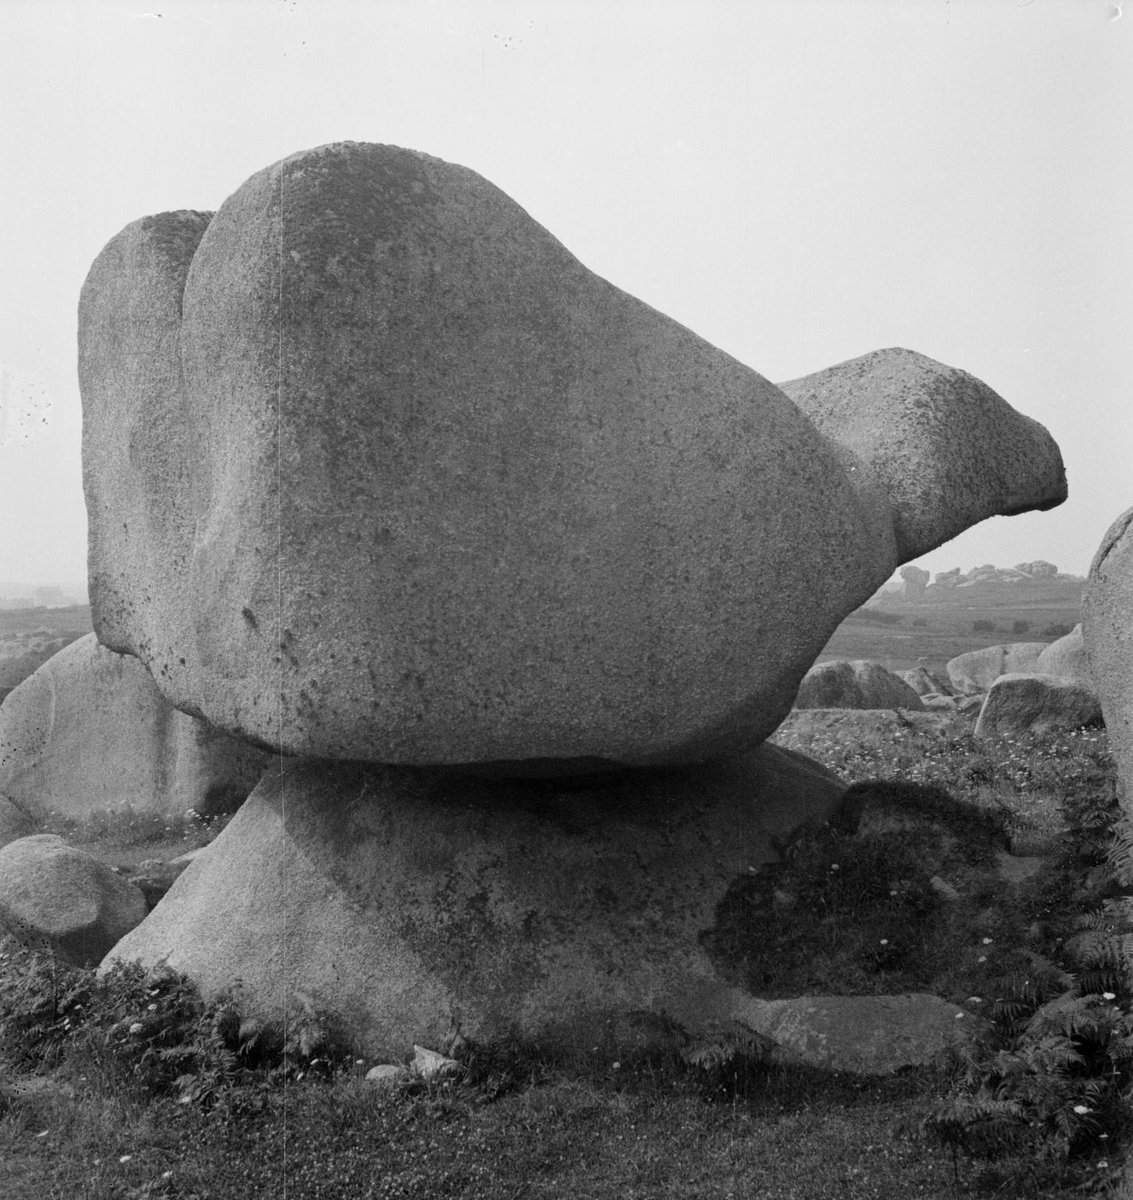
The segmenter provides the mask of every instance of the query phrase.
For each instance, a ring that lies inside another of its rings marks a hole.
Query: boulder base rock
[[[763,747],[724,764],[562,781],[488,780],[415,770],[305,761],[267,776],[206,853],[187,869],[146,920],[116,946],[106,960],[168,961],[212,995],[241,980],[245,1005],[269,1015],[296,989],[343,1017],[367,1056],[399,1060],[416,1044],[439,1046],[454,1029],[475,1041],[513,1034],[585,1051],[622,1016],[645,1009],[695,1029],[731,1021],[737,995],[699,939],[713,928],[718,904],[736,878],[777,856],[773,845],[805,820],[824,820],[836,810],[845,786],[811,760],[771,747]]]
[[[953,689],[959,694],[968,695],[988,692],[996,679],[1007,673],[1034,673],[1039,656],[1047,647],[1049,643],[1036,642],[998,645],[968,652],[951,659],[945,666]]]
[[[179,815],[191,808],[203,813],[234,810],[253,787],[270,759],[264,752],[239,742],[174,709],[161,694],[144,666],[136,658],[107,651],[91,633],[63,648],[13,691],[0,709],[0,790],[34,815],[53,813],[80,818],[96,811],[125,809]]]
[[[906,682],[877,663],[864,660],[832,661],[815,664],[804,677],[795,700],[795,709],[849,708],[854,709],[908,709],[920,712],[924,707],[918,693]]]
[[[148,908],[142,893],[93,856],[73,847],[56,835],[41,834],[22,838],[0,849],[0,925],[26,945],[50,948],[77,966],[93,967],[131,929],[144,919]]]
[[[1090,679],[1099,697],[1104,716],[1110,748],[1115,757],[1124,793],[1123,806],[1127,814],[1133,814],[1133,508],[1121,515],[1108,530],[1092,562],[1083,598],[1083,638]]]
[[[787,713],[801,677],[841,619],[873,593],[901,562],[990,514],[1054,505],[1066,495],[1061,460],[1050,436],[969,376],[907,351],[882,351],[801,383],[797,400],[688,330],[594,275],[502,192],[471,171],[398,147],[343,143],[299,153],[251,177],[213,215],[187,211],[142,218],[113,239],[93,264],[80,300],[80,371],[94,625],[105,646],[141,657],[172,704],[238,736],[297,755],[403,764],[524,764],[529,773],[704,760],[757,745]],[[852,415],[865,388],[869,421],[893,433],[873,439]]]
[[[981,708],[975,727],[976,736],[990,736],[1030,731],[1038,733],[1100,725],[1104,722],[1098,697],[1090,690],[1054,676],[1032,674],[1010,673],[999,677],[993,684]]]

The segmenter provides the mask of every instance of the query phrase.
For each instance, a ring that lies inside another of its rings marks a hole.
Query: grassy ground
[[[105,1034],[74,1044],[64,1039],[33,1068],[12,1058],[13,1038],[0,1039],[0,1195],[13,1200],[272,1197],[458,1197],[509,1200],[524,1198],[751,1197],[773,1200],[886,1197],[1026,1196],[1039,1200],[1082,1194],[1114,1166],[1095,1151],[1079,1156],[1071,1174],[1015,1187],[986,1162],[957,1158],[922,1132],[922,1123],[949,1084],[946,1076],[924,1071],[878,1081],[767,1065],[737,1057],[703,1068],[663,1055],[622,1062],[554,1062],[511,1048],[489,1069],[449,1083],[408,1082],[385,1092],[359,1077],[369,1063],[352,1063],[326,1080],[295,1066],[244,1075],[239,1086],[217,1092],[214,1104],[179,1103],[175,1090],[143,1088],[147,1069],[139,1059],[124,1066]],[[834,768],[850,781],[884,778],[945,787],[953,797],[1005,818],[1017,852],[1053,853],[1065,844],[1066,806],[1112,796],[1113,777],[1102,734],[1094,731],[1055,738],[976,743],[966,722],[958,719],[930,729],[899,728],[872,736],[824,731],[781,739]],[[201,824],[118,817],[61,830],[114,861],[126,864],[199,845],[216,831]],[[0,955],[0,989],[17,987],[22,952]],[[935,970],[953,953],[943,938],[924,969]],[[799,937],[815,937],[808,917],[795,927]],[[1012,940],[1010,929],[995,934],[995,952]],[[845,959],[830,958],[824,971],[845,971]],[[10,1087],[21,1072],[23,1091]]]

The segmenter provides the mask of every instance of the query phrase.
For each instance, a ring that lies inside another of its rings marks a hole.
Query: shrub
[[[973,624],[973,632],[994,632],[996,627],[992,621],[985,619],[978,619]]]
[[[14,947],[5,951],[0,966],[0,1046],[9,1060],[31,1068],[70,1055],[131,1080],[150,1094],[175,1096],[186,1103],[211,1103],[256,1072],[265,1081],[314,1073],[329,1074],[349,1058],[349,1047],[337,1024],[303,993],[294,993],[280,1023],[242,1017],[238,993],[220,996],[206,1002],[188,978],[162,964],[149,970],[136,963],[116,963],[105,975],[60,965],[50,955]]]
[[[1016,635],[1025,635],[1031,630],[1031,622],[1020,619],[1015,619],[1012,624],[1012,633]]]
[[[1026,1190],[1062,1177],[1071,1162],[1093,1158],[1107,1170],[1110,1156],[1133,1129],[1133,897],[1104,894],[1133,883],[1133,831],[1104,799],[1093,806],[1079,799],[1066,810],[1071,836],[1057,869],[1064,881],[1093,863],[1106,861],[1110,873],[1105,883],[1087,881],[1079,894],[1080,911],[1058,914],[1059,937],[1048,927],[1045,947],[1050,957],[1031,951],[1015,951],[994,985],[995,998],[987,1012],[992,1024],[987,1036],[957,1052],[958,1074],[952,1091],[926,1121],[926,1129],[947,1145],[995,1163],[986,1173],[997,1186]],[[1098,818],[1107,812],[1108,824]]]

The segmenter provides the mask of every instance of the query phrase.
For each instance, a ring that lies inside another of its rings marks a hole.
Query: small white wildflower
[[[612,1070],[619,1070],[621,1065],[619,1061],[612,1062]]]
[[[1108,1139],[1109,1134],[1104,1132],[1097,1135],[1099,1140],[1103,1140]]]
[[[830,865],[830,871],[835,871],[839,870],[839,864],[835,863]]]
[[[993,940],[989,937],[984,937],[981,944],[988,945],[992,944]]]
[[[49,1130],[45,1129],[37,1134],[37,1138],[42,1138],[48,1136]]]
[[[130,1154],[126,1154],[119,1157],[119,1164],[123,1164],[131,1160],[133,1156]]]
[[[1116,994],[1111,992],[1102,992],[1102,998],[1107,1001],[1111,1001],[1116,999]]]
[[[962,1019],[965,1015],[965,1013],[961,1011],[956,1013],[954,1019]]]
[[[1098,1162],[1097,1165],[1098,1169],[1104,1169],[1108,1167],[1108,1161],[1103,1159]]]
[[[984,955],[979,956],[977,961],[980,963],[983,963],[987,961],[987,957],[988,956]]]
[[[978,1004],[982,1003],[982,999],[978,996],[969,996],[967,1002],[973,1004]]]
[[[129,1028],[129,1035],[137,1035],[143,1030],[144,1026],[138,1022],[134,1022]]]
[[[1088,1106],[1079,1104],[1073,1107],[1074,1112],[1079,1115],[1085,1115],[1092,1111]]]
[[[168,1179],[172,1178],[173,1174],[173,1170],[168,1170],[163,1172],[161,1178],[164,1179]]]
[[[891,890],[890,890],[889,894],[892,898],[898,895],[898,891],[895,889]]]
[[[888,945],[888,939],[882,938],[884,939],[880,939],[880,945]]]

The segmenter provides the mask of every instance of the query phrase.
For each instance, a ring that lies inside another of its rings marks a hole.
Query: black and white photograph
[[[0,0],[0,1196],[13,1200],[1016,1200],[1133,1197],[1133,13],[1122,0]]]

